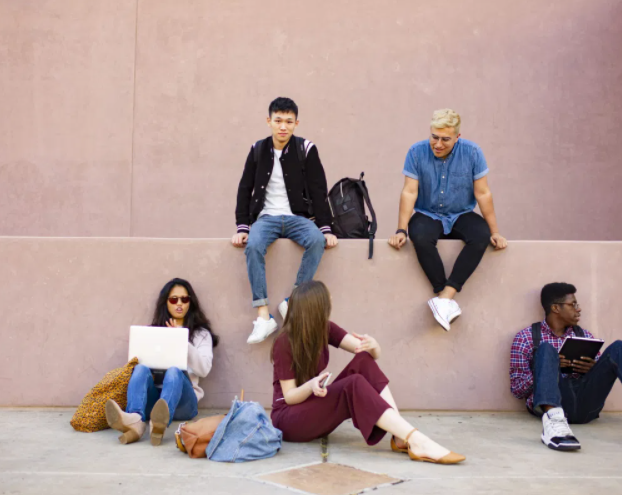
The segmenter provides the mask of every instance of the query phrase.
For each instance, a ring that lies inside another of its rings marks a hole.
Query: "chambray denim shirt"
[[[408,151],[404,165],[403,174],[419,181],[418,195],[414,210],[442,222],[444,234],[450,234],[454,224],[460,215],[473,211],[476,205],[473,182],[487,175],[489,171],[485,158],[481,149],[478,145],[468,140],[459,138],[450,154],[444,159],[440,159],[434,156],[428,140],[417,142]]]

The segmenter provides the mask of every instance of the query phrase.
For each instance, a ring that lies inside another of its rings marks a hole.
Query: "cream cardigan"
[[[211,334],[207,330],[203,329],[196,332],[194,338],[188,344],[188,373],[190,377],[197,400],[201,400],[204,395],[203,389],[198,385],[199,379],[207,376],[211,370],[213,359],[213,346]]]

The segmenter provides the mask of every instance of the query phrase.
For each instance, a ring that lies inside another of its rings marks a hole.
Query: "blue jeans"
[[[264,215],[252,224],[245,250],[248,274],[252,292],[253,307],[265,306],[269,304],[267,289],[265,269],[265,255],[268,247],[278,238],[286,238],[294,241],[305,249],[297,277],[295,287],[306,281],[312,280],[324,252],[326,239],[314,222],[301,216],[293,215],[274,216]]]
[[[151,411],[159,398],[165,399],[168,405],[170,415],[169,426],[172,420],[190,420],[198,414],[198,401],[191,382],[187,376],[179,369],[175,367],[170,368],[166,371],[161,390],[157,388],[154,383],[151,371],[148,367],[139,364],[135,367],[128,386],[126,412],[140,414],[144,422],[149,420]]]
[[[534,367],[534,414],[543,415],[541,406],[548,405],[555,407],[562,407],[570,423],[584,424],[598,418],[608,396],[617,378],[622,381],[622,341],[619,340],[608,346],[598,361],[589,372],[577,378],[561,375],[558,351],[550,343],[541,343],[536,353]]]

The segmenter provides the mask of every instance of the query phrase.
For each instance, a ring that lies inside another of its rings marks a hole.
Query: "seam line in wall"
[[[129,216],[129,231],[128,236],[133,237],[133,197],[134,193],[133,186],[134,162],[135,152],[134,154],[135,142],[135,124],[136,102],[136,85],[137,63],[138,28],[139,2],[141,0],[136,0],[135,17],[135,40],[134,53],[133,82],[132,115],[131,142],[130,182],[130,193]]]

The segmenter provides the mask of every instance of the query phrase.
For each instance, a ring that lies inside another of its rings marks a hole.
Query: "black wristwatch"
[[[408,236],[408,234],[406,230],[402,229],[397,229],[399,230],[396,230],[395,234],[403,233],[407,238]]]

